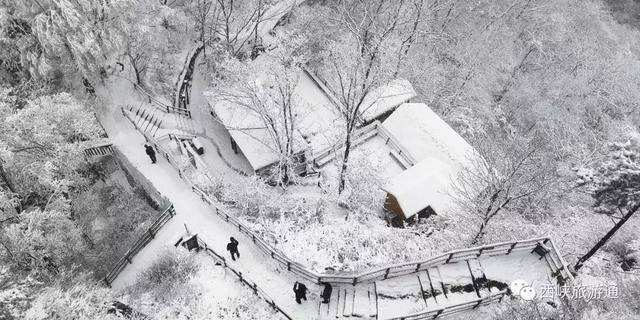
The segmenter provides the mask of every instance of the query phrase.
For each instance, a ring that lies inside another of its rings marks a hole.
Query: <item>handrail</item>
[[[178,172],[179,176],[187,182],[201,199],[214,208],[213,212],[235,227],[241,232],[251,238],[258,248],[288,270],[302,278],[317,284],[325,283],[344,284],[351,284],[366,283],[414,273],[435,265],[451,263],[471,258],[511,253],[511,252],[534,248],[540,242],[545,243],[552,240],[548,237],[543,237],[512,242],[506,242],[471,248],[462,249],[445,253],[427,260],[397,264],[354,275],[344,274],[322,274],[309,270],[304,266],[292,260],[268,243],[238,219],[222,210],[211,197],[193,183],[178,164],[171,154],[160,145],[156,143],[154,139],[144,132],[141,132],[145,137],[168,161]],[[565,264],[554,263],[554,272],[560,270],[563,279],[573,279]]]
[[[258,296],[264,300],[275,310],[280,313],[285,317],[290,320],[294,319],[289,315],[262,289],[254,282],[251,281],[240,272],[236,270],[231,266],[227,262],[226,258],[216,252],[203,240],[201,236],[195,236],[199,246],[204,249],[206,253],[213,257],[213,258],[222,262],[223,266],[231,271],[238,277],[241,282],[246,285]]]
[[[111,143],[104,144],[104,145],[89,147],[84,149],[83,151],[86,157],[87,156],[96,156],[113,154],[113,147]]]
[[[144,96],[153,107],[161,111],[169,113],[173,112],[191,118],[191,112],[187,109],[176,107],[165,103],[159,100],[153,95],[145,90],[139,85],[134,83],[134,87],[138,93]]]
[[[214,200],[202,190],[192,185],[192,190],[200,196],[202,200],[214,208],[214,213],[220,216],[228,223],[238,228],[239,232],[243,233],[251,239],[258,248],[288,270],[300,277],[317,284],[325,283],[348,284],[368,283],[379,280],[391,278],[414,273],[425,270],[436,265],[452,263],[482,256],[489,256],[507,254],[516,251],[531,250],[540,243],[545,243],[552,240],[547,237],[543,237],[511,242],[506,242],[451,251],[426,260],[396,264],[354,275],[340,275],[317,273],[307,269],[302,265],[292,260],[264,240],[238,219],[226,213],[216,205]],[[555,272],[559,270],[565,271],[567,266],[554,264]],[[563,278],[571,278],[570,273],[564,273]]]
[[[475,309],[480,306],[486,305],[496,301],[501,301],[508,292],[506,289],[497,293],[470,301],[466,302],[421,312],[415,313],[409,315],[391,318],[386,320],[410,320],[431,319],[435,319],[459,312]]]
[[[213,213],[217,215],[252,240],[257,248],[268,256],[279,265],[300,278],[315,284],[331,283],[337,285],[369,283],[419,272],[434,266],[458,262],[481,257],[504,255],[508,255],[513,252],[528,250],[533,251],[537,246],[550,244],[547,261],[554,274],[560,279],[573,281],[573,277],[550,237],[541,237],[516,241],[510,241],[450,251],[428,259],[415,262],[400,263],[357,274],[334,274],[318,273],[308,269],[303,265],[292,260],[262,238],[237,218],[229,214],[222,208],[205,192],[196,186],[178,165],[173,156],[146,134],[142,132],[145,137],[169,162],[178,172],[181,178],[187,182],[198,196],[213,208]],[[460,304],[400,317],[395,319],[418,320],[416,319],[436,318],[461,311],[468,310],[502,299],[506,291],[486,297]],[[214,252],[205,243],[205,250],[219,259],[225,260],[222,256]],[[245,280],[244,283],[250,286],[258,294],[259,290],[256,285]],[[266,298],[274,308],[278,308],[273,301]],[[242,280],[242,273],[234,271],[239,276]],[[260,290],[264,297],[269,297]]]
[[[344,146],[344,140],[325,148],[312,158],[310,162],[317,166],[318,166],[318,163],[324,163],[324,158],[331,156],[335,156],[335,153]],[[359,139],[376,130],[376,124],[372,123],[352,133],[352,143],[354,146],[359,144],[363,142],[363,141]]]
[[[162,226],[175,215],[175,209],[171,203],[150,226],[127,251],[123,257],[119,260],[111,270],[103,279],[106,285],[110,286],[114,279],[120,274],[127,264],[132,264],[132,258],[153,239]]]
[[[374,136],[378,135],[385,140],[385,145],[389,145],[391,149],[397,152],[399,156],[402,156],[404,160],[411,166],[417,163],[416,159],[398,142],[378,120],[376,120],[365,126],[359,130],[353,133],[353,145],[355,146],[363,142],[360,138],[365,137],[365,141],[368,137],[367,136],[372,131],[376,131]],[[342,148],[344,144],[342,141],[325,148],[312,158],[311,161],[315,166],[320,167],[325,163],[324,159],[333,155],[334,156],[338,149]]]

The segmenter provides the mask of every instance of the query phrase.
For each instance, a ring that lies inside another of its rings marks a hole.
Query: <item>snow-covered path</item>
[[[145,139],[120,112],[118,107],[114,106],[101,114],[100,119],[113,143],[122,153],[153,185],[156,189],[173,203],[177,213],[175,217],[165,225],[151,242],[136,255],[132,261],[115,280],[111,286],[116,290],[121,289],[133,283],[138,275],[146,269],[157,257],[158,253],[171,246],[185,233],[185,226],[192,233],[200,235],[218,254],[227,254],[226,247],[230,237],[234,237],[240,241],[239,250],[242,258],[232,263],[233,267],[268,293],[275,302],[295,319],[311,319],[310,315],[317,314],[317,287],[307,284],[312,293],[308,301],[300,305],[295,303],[292,290],[293,285],[296,280],[291,274],[274,266],[269,258],[250,244],[251,240],[235,230],[211,211],[211,208],[192,192],[190,186],[182,180],[166,160],[159,156],[158,163],[153,166],[144,152]],[[110,94],[109,100],[119,100],[115,96]],[[123,91],[119,91],[119,97],[127,89],[122,87]]]
[[[206,203],[192,191],[190,185],[179,177],[176,170],[161,156],[157,164],[151,164],[144,151],[145,139],[121,113],[119,106],[133,102],[137,97],[125,81],[115,81],[108,86],[112,92],[98,91],[107,108],[100,113],[100,120],[114,145],[153,185],[163,195],[173,203],[177,213],[156,235],[154,239],[133,258],[111,285],[116,291],[134,283],[137,277],[153,263],[160,253],[165,252],[187,231],[196,234],[218,254],[228,256],[226,245],[230,236],[239,239],[241,258],[229,265],[268,294],[269,298],[294,319],[338,318],[362,315],[383,318],[397,317],[472,301],[482,294],[494,293],[490,289],[483,293],[466,292],[457,296],[452,294],[442,299],[443,292],[439,293],[430,285],[437,283],[444,289],[443,285],[468,286],[473,276],[466,271],[482,270],[488,279],[505,283],[518,279],[533,283],[550,283],[550,269],[533,254],[502,256],[483,258],[473,262],[483,266],[473,269],[470,264],[447,264],[434,268],[440,280],[435,280],[428,272],[418,271],[408,275],[353,286],[349,285],[334,288],[331,303],[318,309],[320,288],[310,283],[305,283],[312,293],[308,295],[309,300],[300,305],[294,302],[292,288],[295,281],[302,281],[289,272],[275,265],[272,259],[254,246],[251,239],[238,231],[214,213]],[[228,170],[222,160],[208,159],[207,164],[214,170]],[[220,131],[215,122],[210,120],[206,131],[212,130]],[[204,99],[198,96],[195,100],[198,104],[204,104]],[[431,302],[427,297],[429,291],[434,298]],[[208,117],[203,111],[199,116]]]
[[[294,275],[274,265],[269,257],[254,247],[251,240],[211,212],[211,208],[203,202],[179,176],[166,160],[161,157],[156,165],[152,165],[144,153],[142,146],[145,140],[121,114],[117,109],[104,114],[101,120],[114,144],[142,174],[146,176],[156,188],[174,204],[178,214],[157,233],[156,238],[137,254],[132,261],[114,281],[111,286],[116,290],[127,287],[163,252],[172,246],[187,231],[196,234],[218,253],[226,256],[226,244],[231,236],[239,240],[241,257],[238,261],[230,262],[232,267],[267,293],[273,301],[294,319],[322,319],[358,316],[385,319],[432,310],[478,299],[474,292],[463,293],[427,299],[426,295],[433,284],[436,293],[444,284],[463,286],[470,283],[472,268],[465,264],[448,264],[434,268],[430,275],[428,271],[352,286],[348,285],[334,288],[331,303],[318,310],[320,287],[306,283],[310,290],[309,300],[300,305],[295,303],[292,290],[293,283],[297,280]],[[529,252],[521,252],[513,255],[482,258],[476,261],[488,279],[505,283],[519,278],[531,284],[542,284],[553,283],[550,268],[536,255]],[[481,293],[483,297],[496,291],[489,289]]]

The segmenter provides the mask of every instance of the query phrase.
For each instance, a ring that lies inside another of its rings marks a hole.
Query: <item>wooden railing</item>
[[[317,167],[321,167],[335,157],[338,152],[344,147],[344,141],[341,141],[324,149],[313,155],[313,158],[309,161]],[[368,139],[376,135],[376,127],[375,123],[373,123],[352,133],[352,141],[351,146],[355,147],[363,143]]]
[[[86,157],[93,156],[99,156],[113,154],[114,150],[112,145],[113,144],[110,143],[102,145],[98,146],[95,146],[84,149],[84,153]]]
[[[414,273],[425,270],[431,267],[446,264],[458,262],[480,257],[507,255],[513,252],[520,251],[531,251],[540,244],[552,247],[547,255],[552,272],[562,279],[567,280],[573,279],[572,275],[569,271],[566,263],[558,253],[556,248],[551,239],[547,237],[542,237],[518,241],[506,242],[458,250],[445,253],[427,260],[393,265],[357,275],[353,279],[353,283],[364,283],[396,277]]]
[[[107,286],[110,286],[114,279],[120,274],[127,264],[131,264],[134,256],[152,240],[163,225],[175,215],[175,209],[171,203],[156,220],[152,224],[142,236],[137,240],[104,278],[103,280]]]
[[[402,157],[404,161],[410,166],[414,165],[418,162],[397,140],[377,119],[372,123],[376,124],[377,133],[379,137],[385,140],[385,145],[389,146],[397,155]]]
[[[126,118],[130,120],[136,129],[138,129],[144,132],[152,132],[153,130],[152,136],[155,136],[160,127],[162,123],[162,119],[158,118],[153,114],[147,110],[143,109],[140,105],[134,112],[134,107],[128,104],[127,109],[131,114],[135,114],[135,116],[131,115],[131,116],[125,111],[125,107],[121,107],[121,111]],[[136,119],[139,119],[140,124],[136,122]],[[142,127],[144,124],[144,128]]]
[[[258,248],[280,265],[301,278],[316,284],[326,283],[343,284],[351,284],[366,283],[419,272],[433,266],[461,261],[482,256],[506,255],[515,251],[532,250],[540,243],[550,245],[554,249],[550,251],[550,266],[554,269],[553,272],[558,273],[562,279],[573,279],[562,257],[558,253],[551,239],[547,237],[537,238],[512,242],[506,242],[472,248],[468,248],[445,253],[427,260],[398,264],[355,275],[335,274],[322,274],[311,271],[304,266],[292,260],[275,248],[237,218],[218,205],[206,192],[195,186],[177,160],[151,137],[142,132],[145,137],[168,161],[178,172],[180,176],[191,186],[193,191],[205,202],[211,206],[213,212],[251,239]]]
[[[191,185],[192,189],[201,199],[212,207],[212,212],[217,215],[251,240],[257,248],[283,268],[300,278],[315,284],[329,283],[337,285],[369,283],[377,281],[416,273],[436,266],[463,261],[474,258],[507,255],[519,251],[532,251],[541,244],[550,249],[545,257],[553,273],[559,281],[572,281],[573,277],[568,268],[566,263],[549,237],[543,237],[517,241],[505,242],[451,251],[426,260],[397,264],[358,274],[333,274],[319,273],[309,270],[303,265],[294,261],[278,250],[243,223],[236,217],[230,214],[207,194],[192,182],[170,153],[157,143],[153,138],[142,132],[145,137],[168,161],[178,172],[181,178]],[[398,319],[417,319],[436,318],[462,311],[473,309],[502,299],[507,291],[503,291],[481,299],[397,318]],[[208,253],[223,261],[224,257],[220,256],[204,244],[203,246]],[[258,287],[245,279],[244,283],[253,288],[257,294]],[[243,274],[234,271],[240,278]]]
[[[247,286],[258,296],[264,300],[275,310],[288,319],[291,320],[294,319],[286,313],[282,308],[278,306],[274,300],[263,290],[254,282],[249,279],[240,272],[236,270],[231,266],[227,262],[226,258],[216,252],[198,235],[196,238],[200,247],[209,255],[222,264],[226,268],[234,273],[243,284]]]
[[[514,251],[532,250],[539,244],[547,245],[552,242],[550,238],[545,237],[512,242],[507,242],[448,252],[427,260],[398,264],[355,275],[344,275],[322,274],[311,271],[304,266],[292,260],[271,245],[245,225],[240,220],[221,209],[212,198],[196,186],[192,186],[193,191],[200,196],[202,200],[211,206],[214,213],[252,240],[256,246],[279,265],[301,278],[316,284],[326,283],[341,284],[352,284],[367,283],[415,273],[440,265],[462,261],[483,256],[507,255]],[[559,272],[563,279],[572,279],[571,275],[562,259],[555,250],[555,245],[549,254],[553,256],[550,263],[554,273]]]
[[[415,165],[417,161],[410,154],[405,148],[400,145],[397,141],[382,125],[377,119],[374,122],[352,133],[352,147],[355,147],[363,143],[368,139],[372,137],[377,136],[384,140],[386,145],[394,152],[396,157],[399,157],[403,166],[408,167]],[[338,151],[344,147],[344,142],[342,141],[326,148],[314,155],[311,161],[316,167],[321,167],[333,159],[336,155]]]
[[[467,302],[426,311],[412,314],[405,316],[391,318],[386,320],[408,320],[431,319],[436,319],[460,312],[472,310],[484,305],[487,305],[497,301],[501,302],[505,295],[507,295],[508,290],[504,290],[492,295]]]
[[[159,100],[153,95],[140,86],[134,83],[134,87],[139,94],[146,100],[147,100],[149,104],[155,108],[161,111],[169,113],[173,113],[185,116],[191,119],[191,112],[187,109],[183,108],[175,107]]]

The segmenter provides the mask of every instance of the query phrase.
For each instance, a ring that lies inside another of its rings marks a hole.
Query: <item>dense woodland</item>
[[[295,249],[295,243],[315,241],[345,270],[360,270],[392,261],[430,257],[441,250],[548,234],[557,240],[567,261],[575,268],[578,281],[597,279],[617,284],[620,297],[596,302],[577,299],[555,306],[510,301],[491,309],[485,318],[504,319],[637,319],[640,315],[640,213],[634,216],[640,205],[640,19],[640,4],[634,0],[306,0],[279,21],[268,43],[258,43],[257,33],[266,10],[276,0],[36,0],[0,0],[0,319],[109,319],[121,316],[110,312],[112,302],[120,297],[98,281],[158,212],[113,160],[87,162],[82,153],[85,142],[105,136],[93,113],[103,107],[95,92],[111,83],[125,63],[134,69],[133,83],[164,100],[173,101],[185,51],[203,48],[197,67],[212,89],[221,93],[242,91],[242,100],[286,118],[295,73],[302,65],[324,76],[344,106],[341,138],[348,147],[364,97],[375,88],[399,77],[411,81],[420,100],[426,103],[484,156],[488,170],[468,170],[460,183],[460,190],[483,190],[458,197],[465,216],[457,221],[427,221],[402,229],[378,228],[373,235],[364,224],[349,223],[317,240],[323,222],[316,204],[301,204],[287,194],[295,191],[297,182],[288,169],[293,159],[291,127],[272,126],[277,134],[281,165],[275,176],[285,192],[273,198],[273,188],[254,177],[242,177],[243,183],[228,185],[219,177],[205,186],[227,203],[235,204],[264,236],[276,237],[301,228],[308,232],[289,235],[294,257],[313,260]],[[163,318],[265,319],[258,305],[243,300],[231,301],[227,309],[190,311],[190,303],[169,298],[185,280],[184,275],[198,271],[190,256],[166,257],[149,270],[131,295],[153,292],[143,298],[163,305],[151,307]],[[375,218],[381,204],[371,199],[378,193],[366,170],[347,147],[338,166],[339,178],[330,185],[326,210],[335,202],[352,222]],[[265,73],[280,97],[251,87],[248,76]],[[419,244],[400,253],[393,249],[413,238]],[[272,64],[256,65],[253,59],[262,53]],[[370,243],[361,250],[353,250],[353,243]]]

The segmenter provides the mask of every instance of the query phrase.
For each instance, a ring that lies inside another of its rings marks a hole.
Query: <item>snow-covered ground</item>
[[[295,304],[292,289],[294,282],[300,280],[272,265],[269,258],[250,244],[251,240],[235,230],[230,228],[228,224],[213,213],[211,208],[192,192],[190,186],[178,176],[176,171],[160,156],[157,164],[152,165],[144,151],[144,138],[121,113],[117,105],[128,97],[121,93],[129,91],[126,86],[122,87],[114,83],[110,92],[102,91],[100,93],[104,100],[112,102],[104,104],[111,107],[101,111],[100,119],[113,143],[143,175],[145,175],[159,192],[164,195],[174,204],[177,214],[158,233],[155,239],[139,252],[113,283],[113,288],[117,290],[125,287],[130,284],[159,257],[160,253],[172,246],[187,229],[192,233],[201,235],[214,250],[220,253],[226,253],[226,245],[231,236],[239,240],[241,257],[233,266],[264,290],[270,293],[276,302],[294,317],[303,318],[307,315],[317,313],[317,293],[319,289],[307,284],[312,293],[308,302],[301,305]]]
[[[178,249],[182,251],[177,256],[185,258],[184,255],[191,255],[186,257],[196,273],[180,276],[186,278],[183,282],[161,283],[156,287],[143,284],[147,279],[142,279],[128,287],[123,288],[117,292],[121,301],[133,306],[135,310],[144,314],[169,314],[171,318],[180,319],[202,319],[206,318],[225,319],[263,319],[267,320],[286,319],[283,315],[274,310],[268,303],[253,293],[251,289],[240,282],[235,274],[217,263],[203,252],[195,252],[187,253],[186,249],[181,247],[177,248],[172,247],[166,249],[162,254],[176,255]],[[171,294],[170,303],[158,304],[158,298],[153,296],[158,291],[166,290],[167,285],[171,287],[169,292],[161,292],[162,297]],[[185,259],[180,263],[188,263]],[[172,281],[168,279],[164,281]]]
[[[242,273],[244,277],[266,292],[286,312],[296,319],[317,319],[320,288],[307,282],[310,291],[309,300],[301,304],[295,303],[291,289],[294,282],[302,280],[274,264],[271,259],[252,245],[251,239],[236,231],[217,215],[213,214],[212,209],[193,193],[189,185],[178,176],[174,168],[161,157],[156,165],[151,164],[143,150],[144,138],[122,114],[116,106],[111,103],[112,107],[101,111],[100,118],[113,143],[141,173],[145,175],[158,190],[174,204],[177,214],[157,233],[156,238],[138,253],[112,284],[114,290],[123,290],[129,286],[168,250],[183,250],[174,247],[174,243],[186,233],[196,234],[219,254],[226,254],[225,246],[230,236],[240,240],[241,259],[231,263],[232,267]],[[385,234],[393,239],[404,230],[363,224],[361,219],[355,226],[343,224],[340,228],[338,217],[328,217],[330,229],[322,229],[323,224],[312,225],[302,230],[289,230],[287,235],[299,238],[283,239],[280,248],[286,253],[295,258],[317,251],[316,260],[321,261],[338,261],[346,257],[331,257],[332,250],[340,242],[356,249],[345,254],[360,254],[359,246],[376,248],[378,255],[363,257],[368,263],[387,264],[391,261],[404,261],[402,258],[390,258],[388,252],[381,252],[389,249],[376,235],[385,236],[384,228],[389,229],[394,235]],[[382,296],[378,296],[380,304],[378,311],[382,318],[422,311],[429,307],[428,302],[425,308],[414,291],[423,283],[414,275],[407,286],[408,277],[393,278],[379,282]],[[488,278],[506,282],[524,277],[528,281],[547,281],[549,274],[534,255],[530,254],[522,257],[480,259]],[[454,264],[442,266],[438,273],[442,283],[462,284],[459,276],[450,269],[460,265]],[[405,240],[390,245],[405,249],[397,251],[400,255],[409,250],[422,251],[427,255],[435,253],[419,243],[412,243]],[[209,279],[210,288],[203,288],[203,295],[214,295],[217,290],[233,285],[226,278],[219,284]],[[215,262],[210,259],[200,261],[200,265],[211,266],[203,269],[211,273],[200,278],[205,279],[212,278],[211,274],[221,274],[219,267],[213,267]],[[448,304],[460,303],[476,299],[475,294],[463,293],[459,295],[451,295]],[[101,96],[106,100],[116,100],[110,92],[102,91]],[[274,222],[270,227],[276,230],[284,226]],[[310,247],[301,243],[318,244],[317,248]],[[360,237],[354,236],[353,232],[361,232]],[[370,243],[358,243],[366,238]],[[363,159],[369,154],[364,150]],[[335,229],[334,234],[325,234]],[[314,241],[303,236],[312,236]],[[324,266],[315,264],[316,269]],[[446,305],[441,302],[435,306]]]

